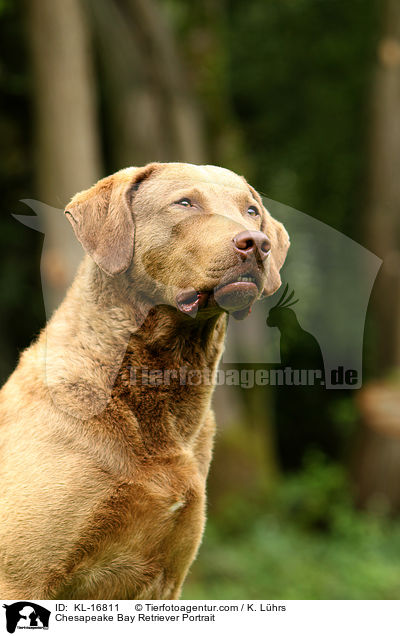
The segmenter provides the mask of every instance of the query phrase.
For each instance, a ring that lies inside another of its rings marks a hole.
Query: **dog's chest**
[[[164,578],[169,579],[179,577],[179,573],[186,570],[188,563],[192,560],[203,530],[205,497],[205,479],[200,474],[195,463],[178,460],[177,466],[173,464],[155,470],[151,474],[147,474],[143,486],[137,488],[130,535],[133,539],[132,546],[134,551],[137,544],[135,540],[139,520],[141,531],[149,538],[144,550],[151,560],[162,568]]]
[[[90,558],[84,559],[73,578],[74,597],[82,598],[175,598],[200,543],[204,525],[205,483],[211,452],[213,429],[207,418],[212,388],[209,378],[194,372],[195,368],[177,367],[176,360],[162,359],[155,360],[141,356],[141,365],[137,368],[133,361],[137,356],[127,354],[113,389],[112,398],[102,418],[102,427],[116,438],[121,449],[123,472],[109,500],[102,503],[89,524],[97,536],[104,534]],[[79,572],[83,573],[82,586],[79,582]]]
[[[212,390],[211,372],[206,368],[201,369],[168,367],[159,368],[147,367],[136,369],[128,365],[123,367],[114,386],[112,395],[113,399],[109,407],[116,418],[132,419],[147,449],[157,450],[179,443],[183,440],[188,441],[195,435],[209,407]]]
[[[77,598],[173,598],[178,594],[183,579],[199,545],[204,525],[205,481],[196,468],[196,462],[186,455],[154,461],[149,465],[139,467],[135,480],[117,485],[109,500],[102,503],[91,520],[92,536],[100,539],[91,555],[84,558],[76,569],[64,594]],[[85,542],[90,543],[92,537],[87,537]]]

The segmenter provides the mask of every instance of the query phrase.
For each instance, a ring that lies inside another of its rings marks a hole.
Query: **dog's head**
[[[172,305],[185,314],[205,316],[223,310],[231,312],[237,317],[245,317],[256,299],[275,292],[281,284],[279,271],[285,259],[289,244],[289,237],[282,224],[273,219],[263,205],[260,196],[243,178],[228,170],[219,167],[174,163],[154,163],[142,168],[128,168],[102,180],[88,190],[77,194],[65,211],[82,245],[99,267],[110,277],[125,273],[134,283],[135,290],[143,295],[154,304],[164,303]]]

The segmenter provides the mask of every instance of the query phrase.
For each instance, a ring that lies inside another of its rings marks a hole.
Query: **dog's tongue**
[[[179,310],[188,315],[195,317],[199,309],[204,307],[207,305],[208,297],[208,292],[200,292],[193,290],[186,290],[179,293],[176,297],[176,302]]]

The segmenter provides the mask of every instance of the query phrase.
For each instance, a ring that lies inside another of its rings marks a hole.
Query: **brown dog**
[[[275,292],[280,285],[279,271],[289,246],[287,231],[264,210],[260,197],[240,176],[219,167],[155,163],[142,168],[129,168],[104,179],[73,198],[65,212],[87,253],[69,293],[36,342],[22,356],[18,366],[0,393],[0,598],[142,599],[178,597],[183,580],[199,546],[204,526],[205,484],[211,456],[214,431],[210,378],[222,354],[227,312],[242,319],[258,297]],[[187,373],[196,373],[199,381],[186,383]]]

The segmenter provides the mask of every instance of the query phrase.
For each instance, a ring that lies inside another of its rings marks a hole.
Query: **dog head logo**
[[[6,626],[8,633],[13,634],[16,629],[48,629],[49,619],[51,612],[47,609],[30,601],[20,601],[9,605],[4,604],[6,615]]]

